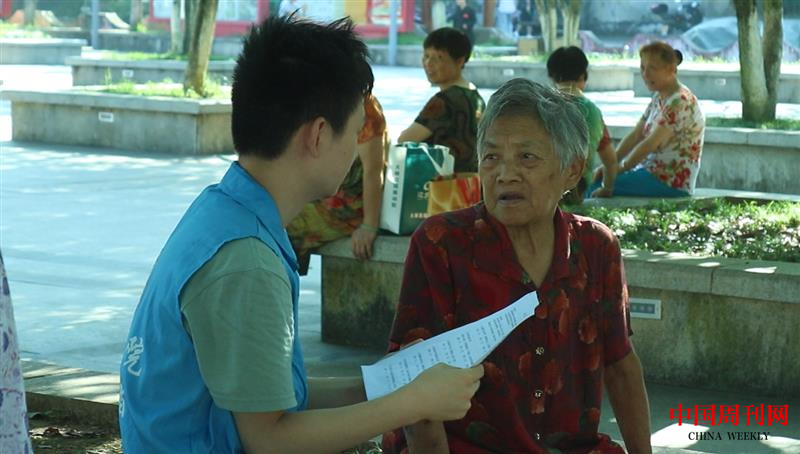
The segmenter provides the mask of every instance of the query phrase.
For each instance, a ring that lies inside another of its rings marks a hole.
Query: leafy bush
[[[568,208],[573,212],[595,218],[610,227],[618,237],[623,248],[653,251],[680,252],[735,258],[792,262],[800,262],[800,203],[774,201],[765,203],[720,199],[709,199],[679,203],[663,201],[649,206],[634,208],[614,208],[594,207],[586,205]]]
[[[777,119],[764,122],[747,121],[740,118],[708,117],[706,120],[706,125],[714,127],[735,127],[763,129],[787,130],[792,131],[800,131],[800,120],[796,119]]]

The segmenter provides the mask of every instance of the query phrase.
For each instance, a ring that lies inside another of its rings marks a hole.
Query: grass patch
[[[625,209],[583,206],[567,208],[573,212],[594,218],[610,227],[618,237],[623,248],[652,251],[679,252],[732,258],[792,262],[800,262],[800,203],[778,202],[759,203],[750,201],[734,201],[723,199],[698,200],[681,203],[663,201],[649,206]]]
[[[50,35],[31,26],[18,26],[20,25],[4,22],[0,22],[0,38],[34,38],[38,39],[43,38],[49,38]]]
[[[140,96],[163,97],[191,99],[230,99],[230,87],[221,85],[214,81],[206,81],[206,92],[204,96],[199,96],[192,91],[185,92],[182,85],[167,79],[161,82],[149,82],[145,84],[138,84],[128,81],[112,84],[108,84],[98,91],[108,93]]]
[[[758,129],[766,129],[792,131],[800,131],[800,119],[778,119],[762,122],[747,121],[740,118],[708,117],[706,120],[706,126],[719,127],[727,127],[729,128],[738,127]]]
[[[163,53],[129,52],[105,51],[100,53],[99,54],[101,59],[120,61],[136,61],[159,60],[170,60],[185,61],[188,59],[188,55],[179,54]],[[231,58],[217,55],[211,55],[209,59],[211,61],[222,61],[231,60]]]

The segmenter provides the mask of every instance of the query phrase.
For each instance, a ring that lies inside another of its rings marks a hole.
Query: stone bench
[[[716,389],[747,390],[800,396],[800,332],[796,327],[800,325],[800,264],[692,256],[685,254],[624,250],[623,256],[632,304],[634,341],[648,380],[684,386],[702,386],[712,384]],[[358,261],[352,255],[349,237],[320,248],[322,262],[322,339],[326,342],[385,349],[399,295],[405,257],[411,237],[379,236],[375,243],[375,255],[370,261]],[[745,196],[749,198],[778,199],[800,201],[800,196],[713,190],[698,190],[698,197]],[[636,206],[652,200],[620,197],[608,200],[614,206]]]
[[[185,77],[187,62],[178,60],[122,60],[95,58],[70,57],[66,59],[66,65],[71,67],[73,80],[73,86],[100,85],[128,81],[136,83],[160,82],[168,78],[174,82],[182,82]],[[209,61],[207,73],[210,79],[222,85],[230,85],[235,64],[233,60],[226,61]]]
[[[40,39],[18,38],[5,38],[0,40],[0,64],[33,65],[63,65],[67,57],[81,55],[83,46],[86,46],[86,41],[81,39],[54,39],[46,38]]]
[[[231,103],[229,99],[200,99],[152,97],[105,93],[99,91],[102,87],[87,86],[68,90],[6,90],[0,94],[0,99],[11,101],[12,139],[16,141],[50,143],[108,148],[159,153],[188,155],[230,153],[234,150],[230,129]]]

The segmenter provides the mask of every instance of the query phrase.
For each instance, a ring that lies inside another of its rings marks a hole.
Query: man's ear
[[[572,189],[576,187],[583,175],[586,163],[586,158],[575,158],[564,172],[567,175],[566,186],[564,189],[565,192]]]
[[[315,158],[320,156],[324,138],[324,132],[329,126],[326,120],[322,117],[318,117],[313,120],[304,124],[301,128],[301,135],[304,154]]]

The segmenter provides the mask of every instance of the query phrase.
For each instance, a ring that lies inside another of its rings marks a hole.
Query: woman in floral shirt
[[[613,195],[666,197],[683,197],[693,193],[699,171],[704,137],[705,122],[696,97],[688,88],[677,80],[677,67],[682,61],[682,54],[664,42],[653,42],[641,48],[640,53],[642,78],[654,95],[644,114],[633,131],[624,138],[617,149],[618,174],[613,188],[603,188],[593,195],[600,197],[609,197]],[[599,187],[600,169],[596,174],[595,185],[590,189],[589,194]]]
[[[462,210],[431,216],[413,234],[406,261],[398,308],[390,340],[391,352],[415,341],[428,338],[492,314],[534,290],[540,302],[533,316],[521,323],[483,362],[485,375],[464,419],[444,423],[436,421],[420,423],[383,435],[385,452],[482,454],[491,452],[522,453],[623,454],[623,448],[598,431],[604,387],[608,393],[628,451],[650,453],[649,411],[640,364],[630,341],[628,298],[619,245],[611,230],[597,221],[559,211],[557,202],[580,181],[588,148],[588,132],[581,110],[568,96],[524,79],[513,79],[502,86],[491,98],[478,129],[478,159],[484,202]]]
[[[365,260],[371,257],[378,230],[382,192],[382,179],[385,151],[388,141],[385,118],[380,103],[371,93],[364,101],[365,120],[357,140],[357,156],[337,193],[329,197],[307,204],[302,211],[286,228],[298,259],[300,275],[307,275],[310,253],[327,243],[347,236],[351,236],[352,250],[355,257]]]

